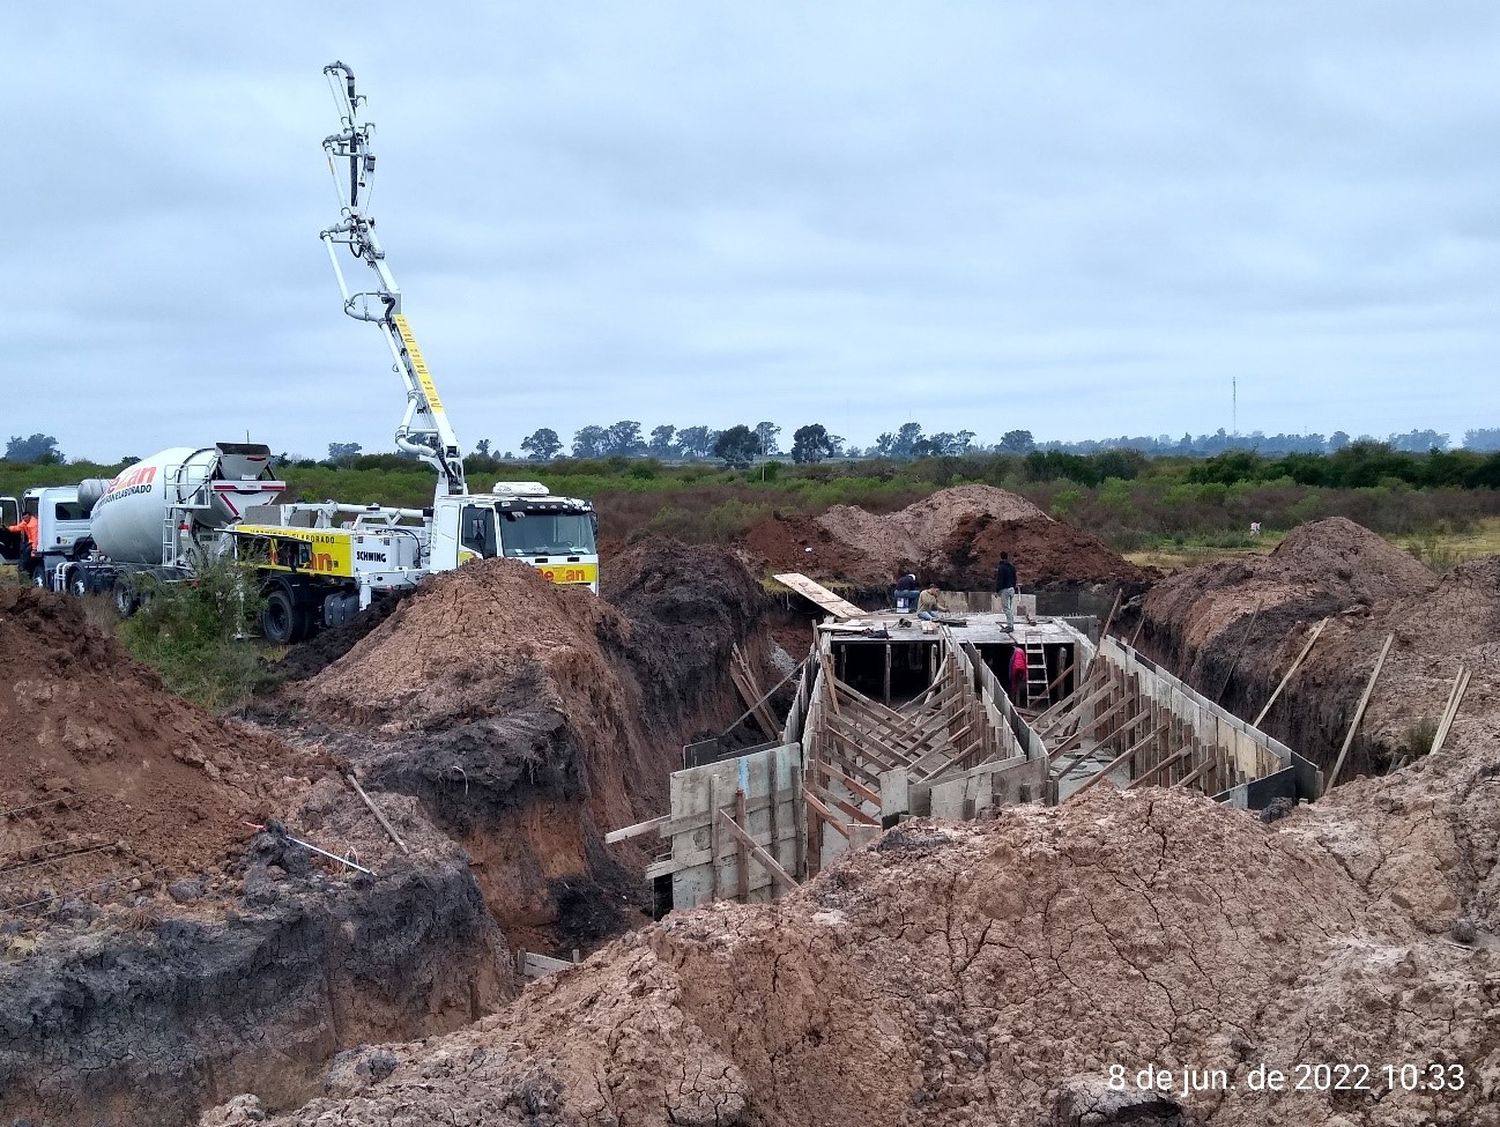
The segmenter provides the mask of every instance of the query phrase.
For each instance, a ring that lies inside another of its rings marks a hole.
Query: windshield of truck
[[[460,531],[461,545],[485,558],[497,556],[495,517],[493,509],[472,505],[467,505],[462,508]]]
[[[576,556],[592,554],[596,551],[593,521],[588,514],[505,512],[501,535],[504,554],[508,557],[535,556]]]

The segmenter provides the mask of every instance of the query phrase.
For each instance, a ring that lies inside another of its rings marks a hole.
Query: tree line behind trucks
[[[78,596],[109,592],[123,615],[132,613],[153,583],[191,581],[208,561],[231,559],[245,566],[263,595],[262,632],[273,643],[287,644],[348,620],[379,592],[411,587],[433,572],[446,571],[478,558],[505,557],[525,561],[556,583],[599,588],[595,514],[590,501],[554,496],[538,482],[497,482],[490,493],[470,493],[465,477],[464,452],[401,307],[401,295],[369,216],[362,211],[374,175],[373,124],[362,117],[352,69],[339,61],[323,69],[340,109],[340,130],[323,141],[342,204],[339,222],[321,232],[349,316],[378,326],[405,385],[405,410],[395,434],[397,448],[426,462],[438,472],[432,504],[419,509],[329,502],[279,503],[288,486],[274,475],[270,447],[246,442],[168,449],[127,466],[110,479],[91,479],[67,486],[34,488],[0,501],[5,527],[35,518],[27,533],[7,532],[0,553],[35,585]],[[372,289],[351,291],[340,264],[340,246],[372,271]]]

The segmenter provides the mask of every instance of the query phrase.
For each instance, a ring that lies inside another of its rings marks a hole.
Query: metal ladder
[[[165,467],[164,496],[166,490],[175,490],[175,503],[169,505],[162,525],[162,563],[164,567],[174,567],[180,564],[183,554],[179,527],[184,513],[202,511],[213,507],[209,495],[210,478],[207,474],[196,484],[182,480],[183,465]]]
[[[1026,640],[1024,646],[1027,662],[1027,704],[1033,706],[1041,703],[1051,704],[1048,670],[1044,645],[1038,641]]]

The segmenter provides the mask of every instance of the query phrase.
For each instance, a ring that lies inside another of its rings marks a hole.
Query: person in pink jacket
[[[1028,666],[1026,656],[1019,644],[1013,648],[1010,663],[1010,684],[1012,700],[1018,705],[1025,703],[1024,699],[1026,690]]]

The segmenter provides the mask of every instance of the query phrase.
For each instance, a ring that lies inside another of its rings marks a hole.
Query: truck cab
[[[49,586],[51,574],[59,563],[76,560],[86,555],[92,547],[88,508],[79,501],[78,486],[35,487],[25,491],[19,501],[20,514],[35,513],[38,519],[38,547],[29,569],[29,578],[36,586]],[[7,512],[6,503],[17,499],[0,499],[0,511]],[[7,562],[13,559],[8,553],[12,546],[6,542]],[[18,516],[6,520],[7,525],[19,520]],[[18,542],[13,546],[19,558],[20,546]]]
[[[429,565],[432,571],[450,570],[472,559],[499,557],[514,559],[535,567],[556,584],[586,586],[598,592],[597,519],[590,501],[552,496],[545,486],[536,482],[496,482],[493,492],[438,498],[433,512]]]

